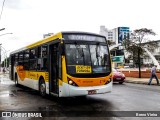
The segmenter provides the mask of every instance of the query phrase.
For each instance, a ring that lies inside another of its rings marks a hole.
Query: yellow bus
[[[22,85],[39,91],[42,96],[45,96],[46,94],[53,95],[59,97],[86,96],[86,95],[106,93],[112,91],[112,74],[110,54],[106,38],[103,36],[98,34],[86,32],[75,32],[67,31],[65,32],[60,32],[56,34],[50,36],[32,44],[12,52],[11,51],[10,58],[10,79],[14,81],[16,85]]]

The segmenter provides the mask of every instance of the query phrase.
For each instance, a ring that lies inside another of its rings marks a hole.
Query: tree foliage
[[[141,55],[143,55],[146,47],[148,49],[150,50],[154,48],[158,47],[158,43],[157,45],[156,42],[147,42],[147,44],[145,40],[149,41],[146,37],[146,36],[151,35],[156,35],[156,34],[152,29],[142,28],[141,29],[137,29],[133,31],[130,35],[130,36],[129,40],[125,40],[123,41],[123,45],[124,45],[126,50],[131,53],[132,53],[133,58],[132,58],[134,63],[137,65],[138,63],[139,71],[139,78],[141,78],[141,63],[142,65]]]
[[[114,44],[116,43],[111,40],[107,40],[109,46],[116,45]]]
[[[140,49],[140,55],[143,55],[145,53],[144,48],[146,48],[150,51],[153,50],[153,49],[158,47],[158,45],[156,41],[154,42],[150,41],[147,37],[146,39],[146,36],[151,35],[156,35],[156,34],[152,29],[142,28],[141,29],[137,29],[133,31],[130,35],[130,39],[124,40],[123,41],[122,45],[126,47],[125,48],[128,52],[133,54],[133,57],[136,57],[138,54],[138,49]],[[147,42],[143,41],[145,40],[149,41]]]
[[[2,62],[2,67],[9,67],[9,58],[8,58],[3,61]]]

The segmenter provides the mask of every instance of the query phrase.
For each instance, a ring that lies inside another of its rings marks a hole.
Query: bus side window
[[[42,59],[40,57],[37,61],[37,70],[41,70]]]
[[[45,57],[43,60],[43,65],[41,69],[45,71],[47,71],[48,67],[47,60]]]
[[[43,45],[41,49],[42,57],[47,57],[47,52],[48,46],[47,45]]]
[[[37,58],[41,58],[41,46],[39,46],[38,49],[37,54]]]
[[[18,64],[18,54],[19,53],[15,54],[15,60],[14,65],[17,66]]]
[[[48,67],[47,58],[39,58],[37,62],[37,70],[41,70],[46,71],[48,70]]]
[[[37,69],[37,65],[35,64],[37,64],[36,59],[32,59],[34,60],[30,60],[30,70],[36,70]]]
[[[29,50],[25,50],[27,51],[24,51],[24,64],[23,62],[24,66],[24,70],[29,70]]]
[[[37,57],[38,52],[37,54],[37,48],[33,48],[35,49],[31,49],[30,52],[30,59],[38,58]]]

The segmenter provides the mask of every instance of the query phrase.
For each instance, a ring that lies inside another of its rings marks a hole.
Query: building
[[[115,34],[113,29],[111,30],[110,30],[106,28],[104,27],[106,26],[100,26],[100,34],[105,36],[107,40],[111,40],[111,41],[115,42],[114,39],[115,41],[114,34]]]
[[[143,65],[147,66],[145,67],[150,67],[154,65],[154,61],[153,60],[149,54],[147,54],[147,52],[142,56],[143,60]],[[160,47],[155,48],[148,51],[151,53],[151,56],[152,54],[160,65]],[[160,40],[156,40],[154,41],[150,41],[151,44],[151,42],[155,42],[159,45],[157,46],[160,46]],[[145,43],[144,42],[144,44],[145,44]]]
[[[122,43],[123,40],[128,39],[129,39],[130,33],[130,28],[128,27],[118,27],[113,29],[109,29],[104,26],[100,26],[100,33],[99,31],[100,34],[105,36],[107,40],[110,40],[116,43],[116,44],[121,43]]]
[[[100,26],[100,34],[106,36],[107,40],[109,40],[115,42],[115,44],[123,43],[122,42],[123,40],[128,39],[130,38],[130,34],[131,32],[129,27],[118,27],[113,29],[109,29],[104,26]],[[160,47],[156,47],[158,48],[151,49],[153,50],[147,50],[150,52],[150,56],[147,52],[142,56],[141,57],[141,63],[146,67],[150,67],[154,65],[155,63],[154,61],[158,62],[160,65]],[[113,67],[116,67],[126,65],[125,60],[129,55],[123,48],[124,47],[120,46],[112,50],[111,51],[112,59],[113,63]],[[131,65],[135,66],[133,62],[135,60],[131,59],[129,63],[129,65]],[[160,40],[157,40],[153,41],[148,41],[151,42],[157,42],[158,44],[158,46],[160,46]],[[143,41],[144,46],[146,45],[144,44],[148,42],[147,41]],[[154,57],[155,59],[152,58]]]
[[[116,44],[121,44],[123,40],[128,39],[129,39],[130,32],[130,28],[128,27],[118,27],[113,29],[109,29],[104,26],[100,26],[100,34],[105,36],[107,40],[109,40],[115,43]],[[113,67],[124,66],[125,62],[125,57],[124,50],[122,46],[120,46],[118,47],[113,50],[111,50],[112,59],[113,63]]]

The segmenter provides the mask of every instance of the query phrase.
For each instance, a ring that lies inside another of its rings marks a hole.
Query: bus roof
[[[102,37],[106,37],[104,36],[99,34],[88,32],[74,31],[62,31],[64,32],[60,32],[56,34],[54,34],[45,38],[43,38],[43,39],[38,41],[34,43],[21,48],[14,51],[9,54],[13,54],[24,50],[32,48],[36,46],[38,46],[45,43],[49,42],[56,39],[62,39],[63,36],[61,35],[68,34],[81,34],[92,35]]]
[[[104,36],[96,33],[88,32],[76,31],[64,31],[60,33],[65,34],[80,34],[93,35],[102,37],[106,37]]]
[[[52,35],[42,39],[43,40],[40,40],[34,43],[21,48],[14,51],[9,54],[13,54],[24,50],[29,49],[42,44],[45,43],[49,42],[50,41],[54,40],[58,38],[61,39],[62,37],[62,32],[58,32],[60,33],[54,34]]]

